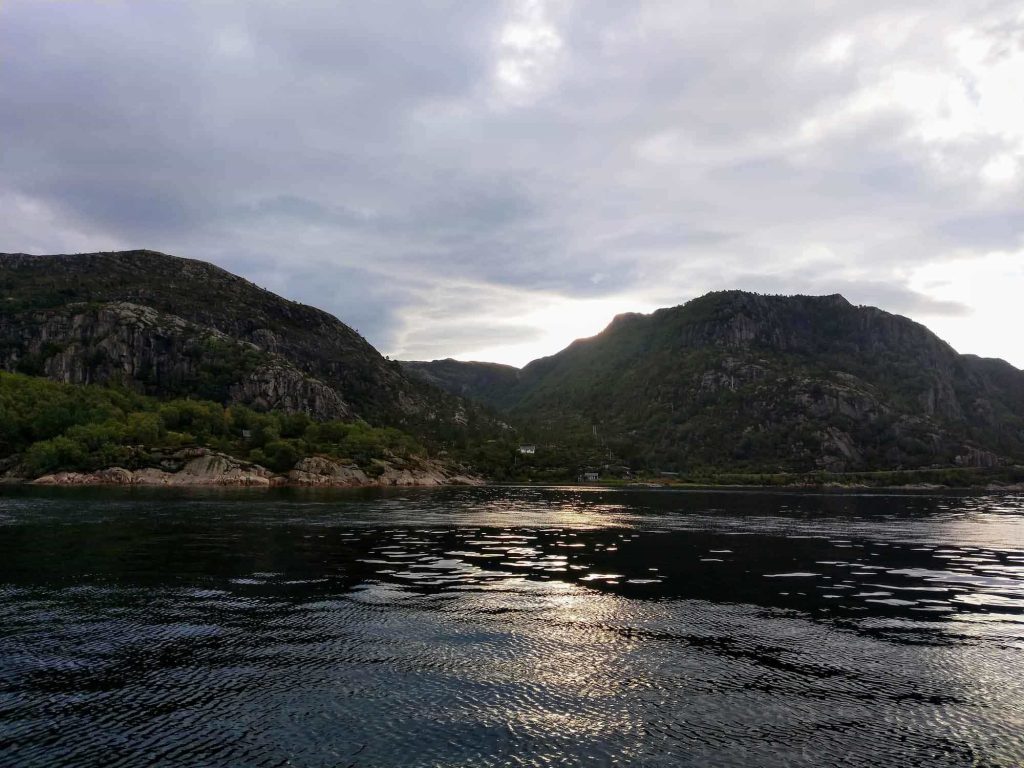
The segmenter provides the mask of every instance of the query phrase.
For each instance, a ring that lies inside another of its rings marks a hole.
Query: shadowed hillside
[[[606,448],[610,458],[663,469],[746,468],[766,471],[827,469],[837,471],[948,466],[986,466],[1024,460],[1024,373],[1002,361],[961,355],[919,323],[874,308],[853,306],[841,296],[764,296],[730,290],[709,294],[686,304],[645,315],[629,314],[616,317],[600,335],[576,341],[558,354],[532,362],[516,374],[504,370],[500,378],[484,376],[480,364],[443,361],[416,364],[410,370],[451,390],[497,405],[538,440],[593,439]]]
[[[72,383],[122,384],[146,395],[199,397],[223,403],[241,402],[263,410],[306,413],[318,419],[355,419],[440,435],[464,432],[478,411],[435,387],[407,377],[398,364],[385,359],[360,335],[328,313],[283,298],[208,263],[146,251],[47,256],[0,254],[0,368]]]

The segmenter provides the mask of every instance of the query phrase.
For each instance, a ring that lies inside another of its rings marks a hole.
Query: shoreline
[[[557,488],[575,488],[609,491],[635,491],[639,490],[728,492],[733,491],[862,493],[867,492],[937,492],[1024,493],[1024,483],[1000,484],[950,485],[919,483],[880,485],[825,483],[821,484],[796,483],[792,484],[684,483],[665,484],[645,483],[566,483],[493,482],[471,475],[454,475],[443,478],[411,472],[400,477],[368,478],[364,481],[294,480],[285,475],[275,475],[265,478],[229,478],[225,479],[175,478],[173,472],[168,480],[151,480],[145,477],[139,478],[135,472],[116,467],[88,473],[60,472],[33,479],[7,477],[0,480],[0,488],[132,488],[273,490],[277,489],[330,490],[389,488],[492,487]]]
[[[330,490],[380,488],[478,487],[482,487],[490,484],[469,476],[457,476],[441,481],[435,481],[430,478],[414,478],[400,481],[372,480],[365,482],[297,482],[284,477],[273,478],[268,482],[226,481],[198,481],[176,480],[165,482],[151,482],[134,480],[120,481],[88,476],[97,473],[56,473],[34,479],[20,479],[6,478],[0,482],[0,487],[65,488],[145,488],[191,489],[204,488],[254,490],[293,489],[321,489]]]
[[[365,469],[353,463],[320,456],[312,456],[301,459],[287,472],[275,472],[260,465],[207,449],[195,449],[188,452],[180,465],[166,468],[148,467],[133,469],[116,466],[90,471],[58,471],[32,478],[10,473],[0,479],[3,484],[42,487],[169,487],[264,488],[295,487],[355,488],[390,487],[427,487],[447,485],[483,485],[484,479],[461,470],[429,459],[378,461],[372,467]]]
[[[689,477],[610,477],[582,483],[568,478],[538,482],[529,480],[491,481],[462,465],[423,457],[390,457],[359,465],[350,460],[318,455],[303,457],[287,470],[279,471],[208,448],[195,447],[166,456],[157,466],[150,465],[133,469],[117,466],[88,471],[56,471],[33,477],[8,463],[7,472],[0,475],[0,484],[59,487],[78,486],[266,488],[361,488],[514,485],[529,487],[583,487],[596,489],[711,490],[766,490],[860,492],[873,490],[890,491],[971,491],[1017,493],[1024,492],[1024,467],[982,468],[936,468],[916,470],[885,470],[843,473],[784,473],[728,472],[700,474]]]

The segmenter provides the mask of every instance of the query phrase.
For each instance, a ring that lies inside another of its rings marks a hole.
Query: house
[[[530,444],[523,444],[519,446],[518,451],[520,454],[527,455],[534,455],[536,452],[536,445]]]
[[[600,477],[599,473],[595,471],[587,471],[581,474],[581,481],[586,482],[595,482],[599,481]]]

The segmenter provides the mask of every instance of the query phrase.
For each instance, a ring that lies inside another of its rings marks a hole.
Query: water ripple
[[[359,766],[518,765],[1012,766],[1024,763],[1024,677],[1018,672],[1024,644],[1024,503],[1019,496],[854,496],[630,493],[491,488],[473,490],[316,496],[64,494],[0,496],[0,764],[24,766],[248,765]]]

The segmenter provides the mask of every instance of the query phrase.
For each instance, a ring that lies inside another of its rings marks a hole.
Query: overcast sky
[[[679,304],[710,289],[736,288],[775,293],[842,293],[853,302],[876,305],[926,323],[958,349],[1024,364],[1024,12],[1020,0],[984,2],[930,0],[738,2],[535,1],[323,2],[4,0],[0,3],[0,251],[77,252],[143,247],[211,261],[284,295],[330,310],[391,356],[419,360],[450,356],[521,364],[600,330],[614,314]]]

